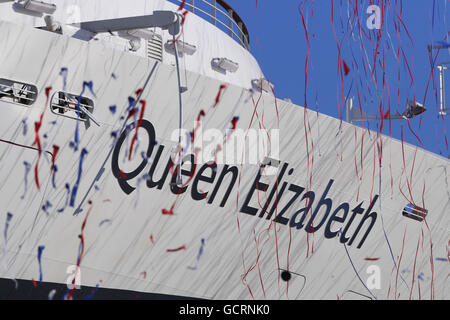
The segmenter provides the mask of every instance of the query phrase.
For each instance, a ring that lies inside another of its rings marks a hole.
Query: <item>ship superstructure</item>
[[[129,294],[217,299],[413,299],[448,299],[449,211],[450,207],[449,160],[419,148],[276,98],[271,84],[249,51],[249,33],[241,17],[224,1],[72,0],[26,1],[0,1],[0,164],[0,221],[5,221],[0,273],[4,298],[17,295],[22,290],[39,290],[46,297],[76,298],[82,288],[98,288],[99,297]]]

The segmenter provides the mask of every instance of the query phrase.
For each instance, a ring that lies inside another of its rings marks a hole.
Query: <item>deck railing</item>
[[[249,50],[249,36],[247,28],[243,21],[233,8],[224,1],[222,0],[186,0],[185,5],[185,9],[209,21],[222,30],[235,40],[239,42],[245,49]],[[167,0],[173,3],[179,5],[184,1],[180,0]]]

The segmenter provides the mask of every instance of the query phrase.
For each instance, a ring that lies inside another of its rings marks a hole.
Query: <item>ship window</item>
[[[36,100],[38,91],[35,85],[33,85],[6,79],[0,78],[0,100],[20,104],[20,105],[31,106]]]
[[[147,55],[148,57],[159,61],[162,62],[163,58],[163,48],[162,39],[161,35],[156,34],[155,33],[151,39],[147,41]]]
[[[88,98],[81,96],[60,91],[57,91],[52,97],[50,105],[51,111],[56,114],[61,115],[66,117],[83,121],[87,121],[88,119],[87,115],[82,109],[84,108],[92,114],[94,108],[94,104],[92,100]]]
[[[427,216],[428,210],[409,203],[403,210],[402,214],[406,217],[419,221],[423,221],[426,216]]]

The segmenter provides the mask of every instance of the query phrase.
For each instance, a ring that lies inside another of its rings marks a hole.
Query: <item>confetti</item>
[[[26,136],[28,129],[28,125],[27,123],[28,119],[26,118],[25,117],[22,121],[23,127],[23,136]]]
[[[134,206],[136,209],[139,198],[141,182],[146,181],[150,180],[150,175],[147,173],[138,178],[136,185],[136,198]],[[148,158],[145,157],[145,153],[143,153],[143,156],[144,160]]]
[[[79,184],[81,179],[82,173],[82,167],[83,161],[88,152],[84,147],[81,152],[79,164],[78,174],[77,179],[72,189],[72,191],[69,205],[71,206],[69,207],[74,207],[75,203],[75,200]]]
[[[66,67],[62,67],[64,68],[61,68],[59,75],[62,76],[63,80],[63,91],[66,91],[67,82],[68,70]]]
[[[85,299],[91,299],[95,294],[98,290],[99,288],[99,284],[97,284],[95,288],[91,291],[91,293],[83,298],[83,299],[87,300]]]
[[[39,278],[39,282],[42,282],[43,277],[42,272],[42,266],[41,261],[42,253],[45,248],[46,247],[42,245],[38,247],[38,252],[37,257],[39,265],[39,274],[40,274]]]
[[[344,74],[347,75],[348,75],[348,74],[350,71],[350,69],[346,63],[345,60],[342,60],[344,70]]]
[[[448,258],[436,257],[438,258],[434,258],[438,261],[448,262],[450,260]]]
[[[198,264],[200,259],[203,254],[205,244],[205,240],[203,237],[201,240],[201,245],[198,253],[196,259],[196,263],[194,267],[188,267],[188,269],[192,270],[196,270],[198,268]]]
[[[6,248],[7,238],[7,231],[9,227],[11,219],[12,219],[13,215],[12,213],[8,212],[7,214],[6,223],[5,221],[4,236],[4,242]]]
[[[3,262],[5,270],[7,270],[8,269],[6,259],[7,238],[7,232],[10,225],[10,222],[13,216],[13,214],[9,212],[7,214],[4,230],[4,236],[3,255],[4,259]]]
[[[22,196],[21,195],[21,199],[24,199],[25,196],[27,191],[28,179],[28,175],[31,168],[31,164],[25,161],[23,163],[25,167],[24,184],[24,192]]]
[[[65,185],[65,189],[67,190],[66,194],[66,198],[64,207],[57,210],[58,213],[62,213],[64,211],[68,204],[70,195],[70,186],[67,182]]]
[[[168,253],[181,251],[182,250],[186,250],[186,249],[185,245],[184,245],[180,247],[175,249],[168,249],[166,250]]]
[[[173,208],[169,209],[171,210],[162,209],[162,214],[165,215],[174,215]]]
[[[129,96],[128,98],[128,102],[129,104],[127,110],[127,112],[130,112],[134,107],[134,105],[136,101],[133,97]]]
[[[48,300],[53,300],[56,293],[57,292],[56,289],[52,289],[49,293],[48,298]]]
[[[53,145],[52,162],[52,170],[54,169],[55,165],[55,160],[58,153],[60,149],[60,147],[56,145]]]
[[[183,0],[179,7],[177,11],[182,11],[183,10],[185,6],[186,0]]]
[[[106,223],[110,223],[113,221],[109,219],[105,219],[103,220],[99,223],[99,227],[100,227],[104,224]]]
[[[140,102],[142,106],[141,109],[138,122],[136,126],[135,132],[131,142],[130,150],[129,155],[129,162],[131,159],[132,154],[133,150],[133,147],[137,137],[139,128],[140,128],[145,110],[146,105],[146,101],[144,100],[140,101]]]
[[[40,190],[39,178],[38,171],[38,167],[42,151],[41,143],[39,135],[39,131],[42,125],[42,123],[43,117],[47,108],[50,93],[52,89],[52,87],[48,87],[45,89],[46,101],[44,111],[41,113],[39,121],[35,122],[35,139],[32,145],[36,145],[38,149],[38,158],[36,162],[35,169],[35,181],[37,189]]]
[[[52,185],[54,189],[56,189],[56,185],[55,180],[56,172],[58,171],[58,167],[55,165],[53,166],[52,175]]]
[[[47,200],[45,204],[42,206],[42,210],[45,212],[47,217],[49,216],[49,214],[48,209],[53,206],[52,205],[50,202],[50,201]]]
[[[223,92],[227,87],[225,84],[221,84],[223,85],[220,85],[219,90],[216,96],[214,105],[213,106],[214,109],[218,104],[219,103]]]
[[[83,88],[87,87],[93,96],[96,97],[96,96],[93,89],[93,82],[91,81],[84,81],[83,84]]]
[[[75,288],[75,282],[82,259],[84,251],[85,244],[84,243],[84,231],[87,221],[92,209],[92,201],[89,200],[88,203],[90,205],[89,209],[86,214],[85,218],[83,221],[81,228],[81,233],[79,236],[80,240],[79,253],[77,259],[77,263],[74,275],[72,282],[72,287],[66,294],[64,299],[71,300],[73,292]]]
[[[70,145],[74,148],[74,151],[78,151],[79,139],[79,123],[78,118],[79,120],[81,109],[80,111],[81,99],[83,95],[87,87],[91,93],[95,98],[96,96],[93,90],[93,82],[91,81],[84,81],[83,84],[82,90],[80,94],[77,99],[77,103],[75,107],[77,111],[77,118],[75,130],[75,134],[73,144]]]

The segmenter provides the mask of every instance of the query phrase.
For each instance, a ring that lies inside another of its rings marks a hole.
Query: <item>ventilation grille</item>
[[[159,61],[162,62],[163,58],[163,48],[162,39],[161,35],[155,34],[154,34],[152,38],[152,39],[147,41],[147,55],[148,57]]]

